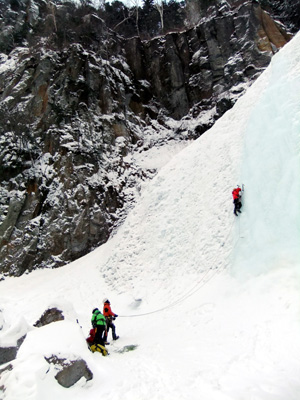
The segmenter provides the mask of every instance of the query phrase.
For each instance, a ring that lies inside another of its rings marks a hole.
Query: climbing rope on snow
[[[138,314],[126,315],[119,315],[119,317],[123,318],[140,317],[158,313],[166,310],[173,307],[179,303],[186,300],[197,292],[211,280],[215,276],[225,270],[226,262],[222,268],[209,268],[195,285],[176,300],[164,307],[151,311],[143,313]],[[231,234],[234,224],[234,220],[228,234],[223,242],[222,248],[226,242]],[[234,244],[233,248],[235,248],[239,240],[239,237]],[[205,279],[212,270],[213,272],[209,278],[205,280]],[[212,265],[216,261],[217,255],[213,259]]]
[[[238,220],[239,218],[239,238],[244,238],[244,236],[241,236],[241,219],[239,216]],[[245,185],[243,183],[242,186],[242,192],[243,206],[244,208],[244,189]]]
[[[168,309],[174,306],[183,301],[187,298],[191,296],[196,290],[195,290],[199,284],[199,283],[203,281],[203,280],[210,270],[207,270],[203,277],[202,276],[201,280],[196,283],[193,288],[189,290],[189,291],[173,302],[164,307],[148,312],[139,314],[127,315],[119,315],[119,317],[127,317],[125,318],[134,317],[138,317],[152,314],[160,312]],[[193,292],[190,294],[188,293]]]

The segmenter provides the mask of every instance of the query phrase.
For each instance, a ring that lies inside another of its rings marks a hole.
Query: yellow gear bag
[[[108,354],[108,353],[107,349],[103,346],[99,344],[94,344],[90,346],[91,351],[94,352],[98,351],[99,352],[104,356],[107,356]]]

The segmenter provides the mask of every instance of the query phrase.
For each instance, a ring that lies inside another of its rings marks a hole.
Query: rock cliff
[[[145,42],[139,38],[125,39],[107,29],[103,20],[90,10],[74,16],[66,5],[59,7],[42,0],[15,0],[1,5],[0,36],[0,180],[0,274],[17,276],[40,267],[57,267],[80,257],[106,241],[125,215],[134,200],[140,182],[153,176],[155,171],[128,161],[128,155],[137,153],[171,140],[176,141],[196,138],[206,131],[236,100],[266,67],[275,52],[289,40],[289,36],[255,1],[223,2],[210,9],[210,13],[194,26],[183,32],[172,33]],[[187,124],[192,120],[196,122],[190,130]]]
[[[126,58],[136,80],[146,79],[151,85],[151,93],[166,110],[169,116],[179,120],[190,112],[194,115],[201,110],[209,110],[213,104],[217,107],[218,117],[231,106],[236,94],[243,90],[242,85],[256,78],[269,62],[273,54],[289,40],[289,35],[278,25],[271,18],[256,2],[250,1],[244,2],[240,1],[232,7],[226,2],[211,8],[209,17],[201,18],[197,26],[181,33],[173,33],[152,40],[148,42],[141,42],[138,38],[127,40],[126,45]]]

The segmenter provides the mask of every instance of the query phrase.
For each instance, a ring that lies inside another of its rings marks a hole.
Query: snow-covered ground
[[[298,35],[274,57],[270,66],[240,100],[207,133],[173,157],[143,189],[139,201],[122,226],[110,241],[85,257],[57,270],[42,270],[17,278],[10,278],[0,283],[0,346],[14,345],[17,339],[28,332],[11,370],[3,372],[0,379],[0,398],[7,400],[66,400],[70,399],[149,400],[300,400],[300,156],[300,36]],[[118,317],[115,323],[120,339],[109,346],[109,358],[89,352],[84,341],[90,329],[91,310],[95,307],[101,308],[103,297],[108,297]],[[61,387],[54,378],[57,371],[44,360],[52,354],[70,359],[83,358],[95,376],[87,383],[84,378],[68,389]],[[66,320],[35,329],[34,324],[45,310],[53,306],[62,309]],[[246,186],[243,198],[243,212],[238,218],[234,216],[231,192],[234,186],[242,183]],[[133,351],[122,353],[117,351],[128,345],[137,345]]]

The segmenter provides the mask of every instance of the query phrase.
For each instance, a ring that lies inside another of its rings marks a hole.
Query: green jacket
[[[106,320],[103,314],[98,310],[97,310],[93,313],[91,321],[93,327],[100,326],[106,326]]]

